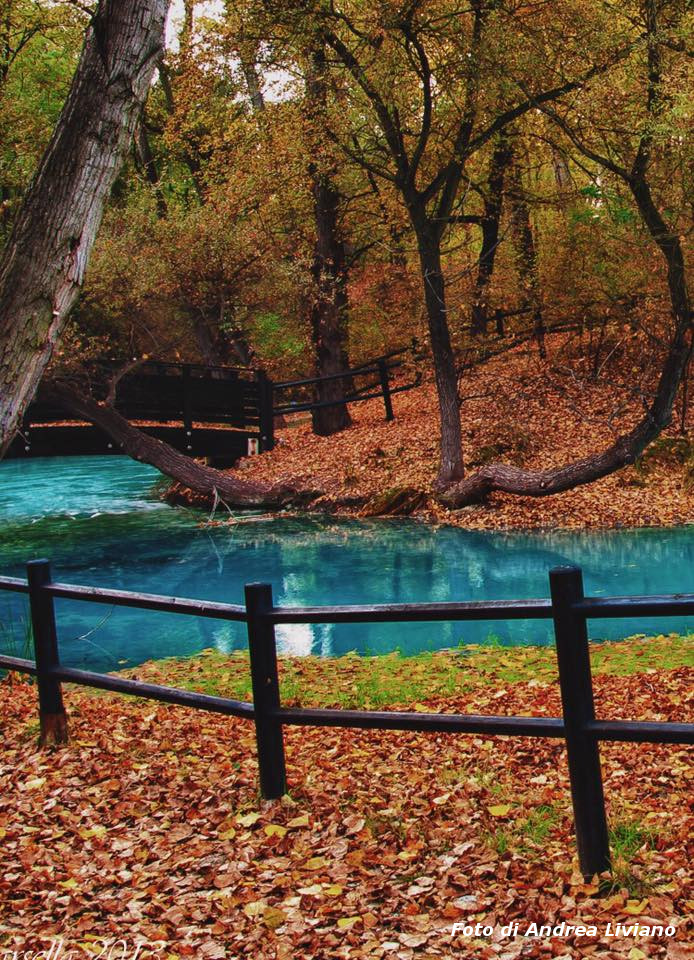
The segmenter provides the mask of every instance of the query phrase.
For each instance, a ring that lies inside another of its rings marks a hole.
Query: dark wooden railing
[[[597,719],[595,714],[586,619],[649,616],[682,616],[694,613],[694,594],[643,597],[585,598],[580,568],[562,567],[549,571],[550,599],[515,601],[334,606],[328,607],[275,607],[269,584],[249,584],[245,591],[245,606],[65,584],[52,582],[48,560],[29,562],[27,579],[0,577],[0,590],[29,594],[35,661],[0,655],[0,668],[36,675],[42,742],[68,740],[61,685],[62,681],[248,719],[255,721],[261,793],[266,798],[277,798],[287,790],[282,726],[289,725],[563,738],[567,750],[579,863],[586,877],[610,868],[610,856],[599,752],[599,741],[647,743],[694,743],[694,724]],[[492,716],[383,711],[288,708],[281,706],[274,627],[278,624],[319,623],[478,621],[497,620],[553,619],[562,703],[562,717]],[[69,599],[247,623],[253,698],[251,703],[145,683],[122,677],[65,667],[60,664],[53,599]]]
[[[218,465],[231,465],[249,452],[249,441],[253,441],[259,451],[271,449],[274,443],[271,391],[264,373],[244,368],[216,367],[193,364],[146,361],[124,374],[118,382],[114,405],[116,410],[129,420],[139,422],[143,431],[164,441],[190,456],[208,456]],[[100,454],[117,453],[121,450],[104,431],[97,427],[71,423],[75,418],[73,414],[53,401],[39,389],[37,396],[26,412],[22,428],[9,450],[9,456],[45,456],[68,454]],[[119,365],[104,361],[98,380],[105,394],[104,385]]]
[[[361,366],[324,376],[272,383],[275,415],[282,415],[353,403],[382,397],[386,419],[390,421],[394,419],[391,395],[417,387],[421,381],[421,375],[417,374],[412,381],[396,386],[391,385],[391,371],[403,366],[404,362],[401,358],[409,350],[401,349],[380,356]],[[307,388],[316,387],[318,384],[336,380],[344,381],[344,396],[340,399],[325,401],[319,401],[305,397]],[[364,377],[367,381],[357,388],[355,381]],[[285,394],[281,402],[277,402],[279,393]]]
[[[390,381],[391,371],[403,365],[402,355],[407,350],[397,350],[376,358],[364,365],[327,376],[273,383],[264,372],[251,369],[150,361],[139,364],[122,376],[118,383],[114,406],[124,417],[141,424],[141,429],[191,456],[207,456],[218,465],[229,466],[251,451],[251,443],[261,452],[272,450],[275,444],[273,417],[382,397],[387,420],[394,419],[391,395],[418,386],[421,379],[419,372],[410,382],[392,386]],[[38,456],[70,454],[117,453],[120,448],[98,427],[65,423],[74,419],[72,414],[44,396],[40,390],[26,412],[22,428],[8,451],[10,457]],[[318,384],[334,380],[345,381],[344,397],[339,400],[317,401],[313,390]],[[114,362],[102,363],[102,382],[120,365]]]

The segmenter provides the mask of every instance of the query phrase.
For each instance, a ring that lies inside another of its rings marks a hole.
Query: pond
[[[548,596],[548,569],[571,562],[583,567],[587,593],[600,596],[692,591],[694,526],[660,529],[571,532],[483,532],[428,526],[410,521],[345,521],[327,517],[278,518],[236,513],[241,522],[213,526],[204,512],[166,506],[158,499],[160,475],[153,469],[120,456],[12,460],[0,463],[0,574],[23,577],[26,560],[45,556],[52,561],[55,580],[242,604],[244,583],[263,580],[272,584],[276,604],[286,605],[522,599]],[[68,665],[108,671],[157,657],[192,654],[210,646],[226,652],[246,647],[245,625],[57,600],[61,660]],[[296,655],[382,654],[398,649],[404,654],[474,643],[511,645],[552,643],[551,624],[541,621],[514,622],[327,625],[288,625],[277,628],[279,650]],[[28,640],[26,597],[0,592],[0,650],[24,656]],[[589,626],[592,639],[616,639],[636,633],[691,632],[694,620],[593,621]]]

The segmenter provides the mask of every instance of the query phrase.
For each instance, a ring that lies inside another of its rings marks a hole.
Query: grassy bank
[[[282,699],[285,704],[316,707],[373,708],[412,706],[421,701],[460,697],[463,693],[474,698],[476,693],[517,683],[552,685],[558,679],[554,647],[471,646],[404,657],[397,653],[381,656],[348,655],[341,658],[279,657],[279,668]],[[247,653],[224,654],[208,648],[194,657],[155,660],[127,673],[142,680],[238,699],[251,699],[251,686]],[[591,655],[594,676],[624,677],[640,673],[694,666],[694,635],[684,636],[670,634],[647,638],[641,635],[622,641],[592,644]]]

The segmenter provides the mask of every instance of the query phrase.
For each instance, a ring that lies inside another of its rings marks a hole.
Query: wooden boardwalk
[[[271,386],[263,374],[252,370],[174,363],[147,362],[119,381],[115,409],[143,431],[194,457],[207,457],[217,465],[231,465],[249,452],[249,445],[261,452],[274,446]],[[120,454],[121,450],[108,434],[93,424],[76,421],[69,412],[43,399],[40,390],[36,400],[29,408],[23,426],[10,447],[7,456],[17,458],[26,457],[107,454]]]

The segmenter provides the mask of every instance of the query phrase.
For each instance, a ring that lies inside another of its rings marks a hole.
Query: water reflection
[[[52,558],[56,577],[64,581],[242,603],[244,583],[263,580],[273,584],[276,604],[289,605],[530,598],[548,595],[547,571],[553,566],[570,563],[583,566],[588,594],[653,594],[693,590],[694,527],[660,530],[591,532],[482,533],[393,521],[343,522],[320,518],[263,520],[222,527],[205,525],[202,514],[163,507],[148,492],[157,472],[122,458],[67,458],[63,460],[0,463],[1,571],[22,576],[25,559],[40,556]],[[225,652],[246,647],[245,625],[60,601],[58,607],[61,648],[66,664],[112,669],[121,661],[136,663],[154,656],[181,655],[211,646]],[[514,644],[551,642],[551,626],[541,621],[455,624],[284,625],[277,630],[279,650],[298,655],[340,656],[350,651],[378,654],[399,648],[406,654],[472,642]],[[694,620],[601,621],[589,625],[594,638],[616,638],[636,632],[651,633],[694,629]],[[8,631],[12,626],[15,646],[22,641],[22,599],[0,594],[0,646],[11,647]]]

